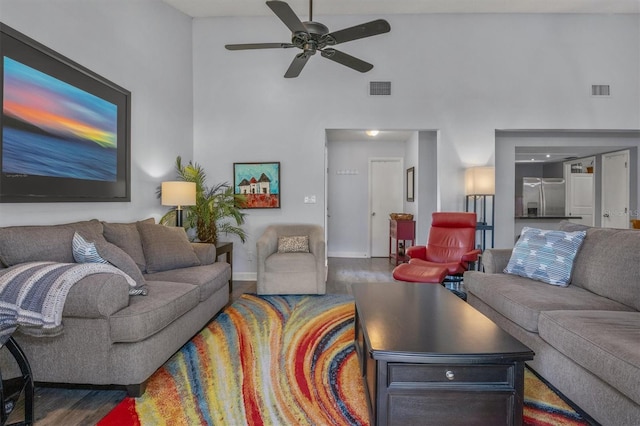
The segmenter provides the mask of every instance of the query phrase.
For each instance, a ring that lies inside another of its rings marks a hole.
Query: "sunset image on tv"
[[[96,96],[5,56],[4,65],[2,136],[2,173],[13,175],[29,175],[105,181],[117,181],[117,106]]]

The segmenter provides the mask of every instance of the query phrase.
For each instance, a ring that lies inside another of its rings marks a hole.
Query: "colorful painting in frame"
[[[123,201],[130,201],[130,134],[131,96],[130,92],[37,42],[5,25],[0,24],[0,99],[2,106],[0,117],[0,202]]]
[[[234,163],[234,192],[246,196],[246,202],[243,208],[251,209],[268,208],[280,208],[280,162],[257,162],[255,163]]]

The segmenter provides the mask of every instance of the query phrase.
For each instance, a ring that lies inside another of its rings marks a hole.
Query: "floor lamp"
[[[161,183],[161,204],[165,206],[176,206],[176,227],[182,227],[183,225],[182,214],[183,206],[191,206],[196,204],[196,184],[192,182],[176,181],[169,181]]]
[[[480,234],[480,248],[484,251],[487,246],[486,236],[487,232],[491,232],[491,237],[490,248],[494,248],[494,228],[495,186],[495,167],[473,167],[465,170],[465,191],[466,197],[465,210],[475,212],[477,216],[477,222],[476,229]]]

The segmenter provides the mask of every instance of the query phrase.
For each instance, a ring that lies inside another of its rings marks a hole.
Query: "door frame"
[[[373,185],[372,172],[372,163],[377,162],[396,162],[399,164],[401,175],[402,189],[401,200],[404,200],[405,183],[404,174],[404,157],[370,157],[368,160],[368,228],[367,258],[372,258],[373,231],[372,227],[373,223],[372,218]],[[404,206],[404,202],[402,202],[403,208]]]

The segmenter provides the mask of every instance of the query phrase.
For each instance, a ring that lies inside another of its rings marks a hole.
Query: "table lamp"
[[[176,227],[182,227],[183,225],[182,214],[183,206],[191,206],[196,204],[196,185],[194,182],[174,181],[169,181],[161,183],[161,204],[167,206],[176,206]]]

